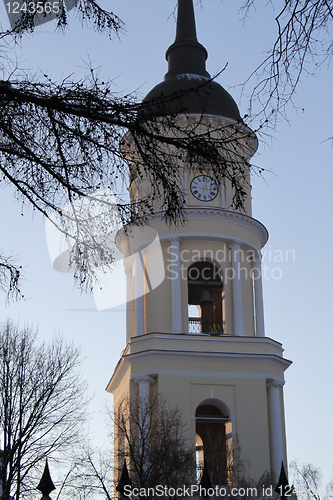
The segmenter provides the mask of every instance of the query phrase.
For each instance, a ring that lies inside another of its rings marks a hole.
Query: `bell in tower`
[[[261,249],[268,241],[268,232],[260,222],[252,217],[249,161],[259,145],[255,134],[243,123],[236,103],[223,87],[211,79],[206,69],[207,50],[197,41],[193,0],[178,0],[176,39],[167,51],[168,70],[163,81],[151,90],[143,101],[150,113],[160,116],[165,135],[173,133],[166,126],[166,116],[176,116],[186,130],[195,127],[208,134],[221,148],[221,170],[217,173],[197,151],[180,156],[174,178],[182,187],[185,223],[176,227],[165,222],[165,207],[157,195],[150,202],[152,208],[148,223],[142,227],[132,226],[129,231],[120,231],[115,242],[124,256],[127,285],[127,322],[126,345],[106,390],[114,395],[115,414],[124,399],[144,401],[159,393],[172,407],[178,407],[188,431],[189,446],[197,450],[197,463],[203,467],[204,462],[213,485],[232,484],[233,479],[227,471],[237,442],[241,455],[248,460],[250,477],[259,479],[265,471],[271,471],[278,479],[282,463],[287,464],[283,396],[284,372],[292,362],[283,358],[282,344],[265,335],[261,269]],[[140,214],[140,200],[150,195],[150,181],[136,163],[136,144],[129,134],[123,139],[123,153],[130,167],[130,195]],[[226,172],[236,160],[241,171],[245,204],[239,207],[234,186]],[[164,275],[156,287],[152,286],[155,275]]]

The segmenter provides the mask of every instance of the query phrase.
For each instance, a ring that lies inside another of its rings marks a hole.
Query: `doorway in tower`
[[[220,335],[225,333],[224,314],[224,302],[223,279],[218,269],[213,263],[206,261],[197,261],[188,268],[187,276],[188,284],[188,305],[189,327],[189,333],[208,333],[212,335]]]
[[[221,402],[212,401],[206,400],[197,407],[195,415],[196,423],[196,460],[199,478],[201,477],[205,461],[209,476],[213,485],[222,485],[231,484],[232,480],[232,424],[230,420],[230,413],[226,406]]]

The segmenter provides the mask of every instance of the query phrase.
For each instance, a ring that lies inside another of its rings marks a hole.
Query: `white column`
[[[172,333],[182,333],[182,311],[181,288],[181,281],[180,258],[180,238],[170,238],[171,273],[171,282],[172,304]]]
[[[143,257],[140,250],[135,253],[135,336],[139,336],[145,334],[144,319],[144,282],[143,261]]]
[[[253,278],[254,282],[255,302],[256,327],[256,336],[261,337],[265,336],[264,314],[263,297],[262,280],[261,259],[261,255],[259,251],[255,257],[253,264]]]
[[[126,284],[126,342],[127,344],[132,336],[133,338],[135,331],[134,333],[133,308],[133,261],[127,258],[128,259],[124,259],[125,268]]]
[[[149,398],[150,394],[150,384],[154,384],[155,380],[153,377],[147,376],[141,376],[143,377],[134,378],[134,382],[139,383],[139,419],[142,436],[142,438],[145,443],[145,449],[140,451],[144,451],[146,456],[149,455],[149,445],[148,438],[150,423],[150,408],[149,404],[150,400]],[[142,446],[140,442],[140,447]]]
[[[284,382],[272,381],[267,382],[268,397],[269,419],[270,451],[271,449],[271,468],[278,480],[281,468],[281,464],[284,459],[282,425],[281,416],[280,393],[280,389],[282,389]]]
[[[240,242],[234,240],[231,245],[232,255],[233,281],[233,308],[234,330],[234,335],[244,336],[243,315],[242,292],[241,269],[240,246]]]

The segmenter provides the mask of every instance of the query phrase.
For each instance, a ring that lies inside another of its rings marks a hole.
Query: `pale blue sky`
[[[272,171],[265,174],[265,179],[253,178],[253,216],[265,224],[270,234],[265,260],[270,278],[264,281],[266,335],[283,343],[286,357],[294,362],[286,373],[285,404],[289,461],[297,458],[302,462],[312,462],[321,468],[327,482],[331,475],[333,464],[333,434],[331,429],[333,365],[332,361],[333,343],[331,311],[333,301],[332,286],[332,143],[323,141],[333,135],[331,90],[332,70],[324,66],[315,77],[303,76],[295,102],[304,112],[289,108],[290,123],[281,122],[268,145],[261,144],[254,163]],[[94,405],[97,413],[92,429],[99,443],[103,440],[98,413],[104,401],[112,399],[104,390],[125,343],[124,307],[98,313],[92,299],[74,289],[72,277],[53,271],[49,260],[42,217],[25,209],[22,218],[20,203],[14,202],[10,189],[1,190],[1,250],[18,254],[25,269],[26,280],[24,286],[26,301],[5,307],[4,296],[0,303],[2,320],[8,316],[40,325],[40,336],[47,338],[55,331],[60,331],[80,345],[85,359],[83,371],[96,397]],[[39,27],[33,35],[25,36],[15,50],[20,65],[49,75],[54,79],[64,78],[73,73],[78,78],[82,76],[89,59],[104,79],[114,79],[114,90],[118,92],[139,90],[142,96],[162,80],[167,68],[164,56],[166,49],[174,41],[175,27],[172,15],[176,0],[126,0],[105,2],[103,6],[109,6],[125,21],[127,32],[118,39],[111,41],[74,21],[64,34],[54,32],[54,25],[50,23]],[[274,14],[271,7],[258,2],[257,11],[243,24],[237,12],[242,1],[202,0],[203,8],[196,7],[198,40],[208,49],[207,69],[212,75],[228,65],[218,80],[233,96],[240,105],[241,115],[247,111],[246,97],[239,101],[239,88],[230,88],[242,82],[261,60],[275,36]],[[284,254],[288,250],[295,250],[295,261],[273,262],[278,250]],[[282,279],[272,280],[271,273],[276,266],[282,269]],[[7,29],[4,6],[0,3],[0,11],[3,27]]]

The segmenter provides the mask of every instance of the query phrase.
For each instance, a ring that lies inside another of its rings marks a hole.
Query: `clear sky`
[[[324,66],[315,76],[303,76],[295,101],[299,109],[289,109],[289,122],[282,121],[267,144],[261,143],[253,162],[268,170],[263,179],[253,177],[253,215],[266,226],[270,234],[263,263],[267,265],[267,277],[264,281],[264,296],[266,335],[283,343],[286,358],[294,361],[286,373],[285,404],[289,461],[296,459],[320,466],[327,482],[331,478],[333,464],[332,401],[333,366],[332,362],[333,342],[331,312],[333,302],[332,243],[332,143],[325,140],[333,135],[332,70]],[[72,276],[53,271],[48,254],[42,217],[25,208],[21,216],[21,204],[14,200],[11,189],[1,190],[0,206],[1,210],[1,250],[19,255],[25,274],[24,292],[27,300],[6,307],[4,295],[0,302],[2,320],[9,317],[39,325],[40,338],[50,338],[54,331],[60,331],[81,346],[85,361],[82,369],[95,396],[93,407],[95,415],[91,430],[96,442],[101,443],[108,433],[102,431],[104,402],[112,399],[104,390],[125,343],[125,306],[98,313],[92,298],[74,289]],[[164,53],[174,39],[175,27],[173,15],[176,0],[126,0],[105,2],[101,5],[110,8],[124,20],[127,32],[112,41],[86,27],[82,28],[75,18],[65,33],[54,33],[54,22],[38,27],[34,34],[25,36],[9,55],[34,74],[46,73],[55,80],[82,77],[90,61],[93,67],[99,67],[102,79],[114,80],[114,92],[127,92],[137,90],[143,96],[162,79],[167,70]],[[243,115],[247,110],[247,100],[238,87],[262,59],[275,37],[274,13],[271,6],[258,1],[256,10],[244,24],[238,11],[242,1],[203,0],[196,8],[198,40],[208,49],[207,70],[214,75],[228,63],[226,70],[217,79],[233,95]],[[9,28],[4,6],[0,3],[0,17],[3,28]]]

